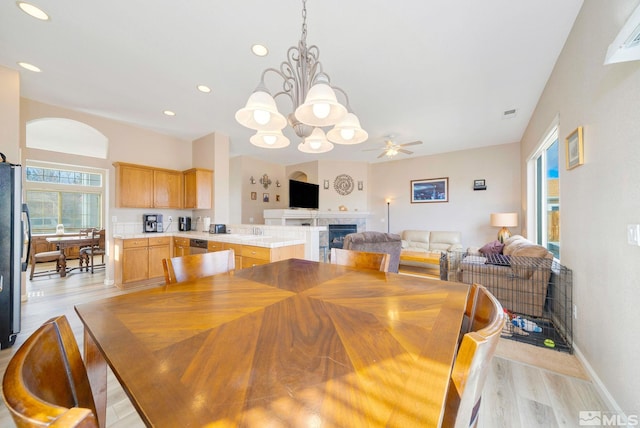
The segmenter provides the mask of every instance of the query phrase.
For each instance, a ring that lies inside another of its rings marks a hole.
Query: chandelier
[[[263,70],[260,83],[247,102],[245,106],[236,112],[235,117],[237,122],[246,127],[257,131],[250,139],[251,143],[259,147],[268,148],[282,148],[289,145],[291,141],[281,132],[289,123],[296,135],[304,140],[298,145],[298,150],[307,153],[323,153],[333,149],[333,143],[342,144],[357,144],[366,141],[368,134],[360,126],[359,119],[351,111],[347,94],[341,89],[330,84],[330,76],[325,73],[319,60],[319,48],[314,45],[307,47],[306,0],[303,0],[302,19],[302,33],[297,47],[291,46],[287,52],[287,60],[282,62],[279,69],[269,68]],[[291,99],[294,111],[286,117],[278,111],[275,100],[279,95],[286,95]],[[269,73],[274,73],[282,79],[282,89],[272,96],[265,84],[265,76]],[[345,97],[346,107],[337,101],[336,90]],[[333,126],[326,134],[322,128]]]

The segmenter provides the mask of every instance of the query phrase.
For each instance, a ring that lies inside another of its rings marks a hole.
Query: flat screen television
[[[319,209],[319,185],[310,183],[302,182],[295,180],[289,180],[289,208],[298,208]]]

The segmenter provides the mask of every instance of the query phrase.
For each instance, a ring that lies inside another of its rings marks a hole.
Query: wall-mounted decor
[[[250,181],[251,184],[255,184],[256,182],[256,181],[253,176],[251,176],[249,181]]]
[[[339,174],[335,179],[334,184],[334,188],[338,194],[343,195],[348,195],[353,191],[354,187],[354,181],[352,177],[347,174]]]
[[[280,196],[278,193],[276,196],[276,202],[280,202]]]
[[[584,163],[583,144],[583,128],[578,126],[566,139],[566,169],[569,170],[581,165]]]
[[[442,178],[411,180],[411,203],[427,203],[448,202],[449,197],[448,188],[448,177]]]
[[[263,193],[263,202],[268,203],[269,201],[269,193]]]
[[[257,192],[251,192],[251,200],[257,200]]]
[[[475,190],[486,190],[486,184],[485,179],[476,179],[475,181],[474,179],[473,188]]]
[[[266,173],[260,178],[260,183],[262,184],[265,189],[267,189],[272,182],[271,180]]]
[[[363,181],[358,181],[358,190],[361,191],[363,190]]]
[[[328,180],[324,180],[324,189],[329,189],[330,185],[330,181]]]

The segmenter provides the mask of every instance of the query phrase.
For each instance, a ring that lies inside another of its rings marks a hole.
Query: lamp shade
[[[273,149],[287,147],[290,143],[289,139],[280,131],[258,131],[257,133],[250,137],[250,142],[254,145],[262,148],[266,148]]]
[[[498,227],[513,227],[517,226],[518,222],[518,218],[517,213],[492,213],[490,217],[490,222],[491,226]]]
[[[304,103],[295,110],[295,115],[297,119],[306,124],[314,126],[329,126],[334,125],[342,120],[348,114],[347,110],[342,104],[338,103],[335,93],[329,85],[324,83],[317,83],[309,89]]]
[[[356,115],[352,113],[348,113],[346,117],[327,133],[327,137],[331,142],[341,144],[358,144],[366,141],[368,137],[368,133],[361,128],[359,121]]]
[[[286,119],[282,114],[278,112],[274,98],[267,92],[260,90],[256,90],[249,98],[244,108],[237,111],[235,115],[236,121],[242,125],[248,128],[260,131],[275,131],[283,129],[287,123]]]
[[[298,150],[299,150],[305,153],[322,153],[330,151],[334,148],[333,144],[327,141],[325,134],[321,128],[314,128],[314,129],[310,136],[305,138],[303,143],[298,144]]]

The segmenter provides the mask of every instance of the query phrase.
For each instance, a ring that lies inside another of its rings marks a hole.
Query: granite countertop
[[[149,233],[123,234],[117,234],[113,235],[113,239],[131,239],[150,238],[167,236],[172,237],[177,237],[193,239],[201,239],[210,241],[225,242],[236,244],[242,244],[270,248],[274,248],[295,245],[305,244],[305,240],[301,239],[276,237],[277,236],[241,234],[212,234],[205,232],[192,231],[188,232]]]

